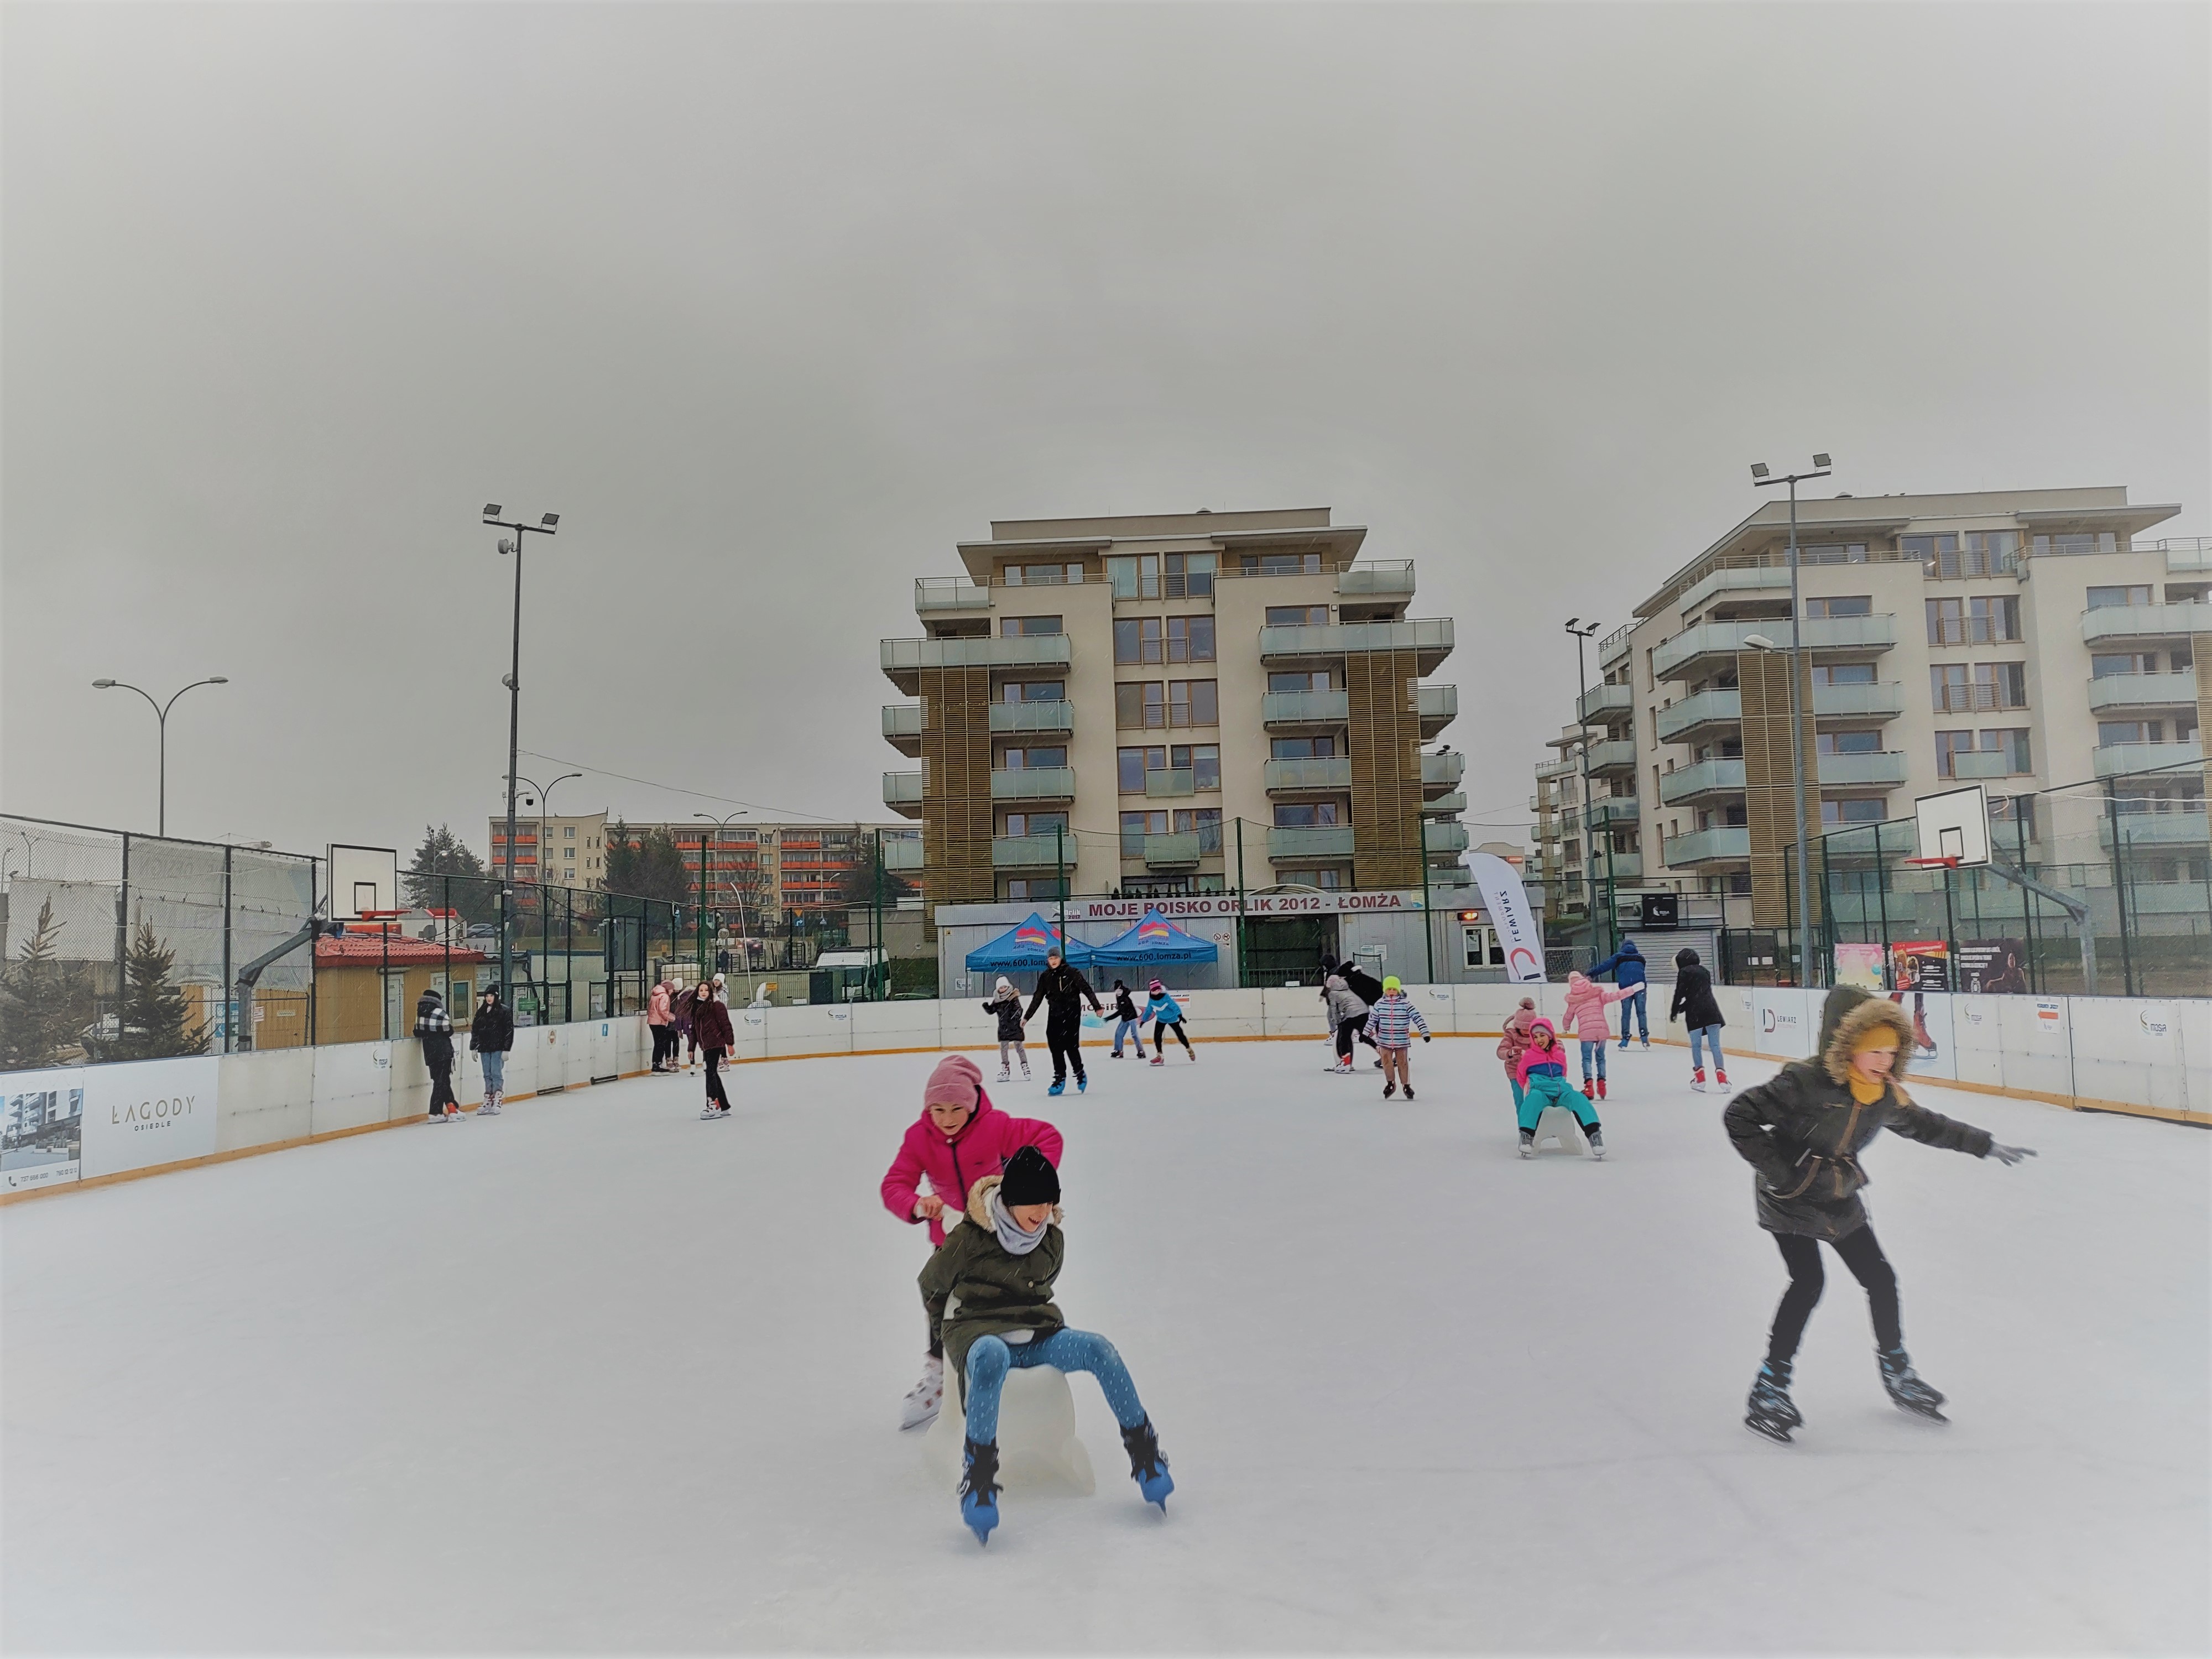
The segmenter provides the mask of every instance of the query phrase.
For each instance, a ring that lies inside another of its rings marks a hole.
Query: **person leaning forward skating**
[[[1773,1079],[1739,1093],[1723,1111],[1724,1127],[1735,1151],[1753,1167],[1758,1224],[1774,1236],[1790,1276],[1771,1326],[1768,1352],[1747,1400],[1746,1426],[1770,1438],[1786,1443],[1803,1421],[1789,1393],[1795,1353],[1824,1283],[1819,1246],[1826,1240],[1868,1293],[1882,1384],[1899,1407],[1941,1423],[1943,1396],[1916,1375],[1903,1345],[1896,1277],[1869,1225],[1860,1191],[1869,1182],[1857,1155],[1884,1128],[1929,1145],[2014,1164],[2033,1152],[1996,1143],[1987,1131],[1941,1116],[1914,1103],[1898,1084],[1910,1058],[1911,1022],[1900,1009],[1856,988],[1839,986],[1825,999],[1819,1054],[1786,1064]]]
[[[922,1114],[908,1129],[879,1188],[882,1200],[889,1212],[910,1224],[927,1224],[933,1248],[943,1247],[948,1217],[957,1222],[977,1180],[1000,1173],[1010,1158],[1024,1146],[1035,1146],[1056,1169],[1062,1158],[1062,1136],[1050,1121],[1013,1117],[994,1107],[983,1089],[981,1070],[963,1055],[947,1055],[936,1063],[924,1087]],[[943,1393],[942,1348],[933,1328],[921,1378],[902,1401],[902,1429],[917,1428],[935,1419]]]
[[[1056,946],[1048,951],[1046,970],[1041,977],[1023,1018],[1033,1018],[1041,1004],[1048,1008],[1046,1035],[1054,1067],[1054,1081],[1047,1092],[1056,1097],[1064,1091],[1066,1073],[1072,1066],[1079,1093],[1088,1089],[1080,1049],[1081,1006],[1086,1000],[1092,1012],[1103,1017],[1104,1012],[1097,996],[1083,975],[1063,959],[1062,951]]]
[[[1068,1328],[1052,1296],[1065,1256],[1057,1173],[1038,1148],[1024,1147],[1009,1161],[1003,1176],[986,1176],[969,1192],[965,1220],[925,1267],[918,1280],[935,1336],[964,1384],[965,1443],[959,1497],[962,1518],[985,1544],[998,1522],[998,1411],[1007,1370],[1042,1366],[1094,1375],[1121,1431],[1134,1480],[1146,1500],[1164,1509],[1175,1484],[1148,1416],[1115,1346],[1101,1334]]]

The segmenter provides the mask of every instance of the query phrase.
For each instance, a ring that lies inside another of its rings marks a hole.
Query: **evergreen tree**
[[[33,933],[21,945],[16,961],[0,966],[0,1069],[15,1070],[58,1065],[74,1058],[83,1030],[94,1015],[90,981],[80,967],[61,963],[56,955],[60,924],[55,921],[51,897],[43,902]]]
[[[193,1022],[191,1006],[181,988],[171,982],[175,952],[157,937],[151,924],[142,920],[125,961],[125,979],[116,1036],[93,1041],[93,1057],[99,1061],[145,1060],[206,1053],[209,1044],[209,1029]]]
[[[475,854],[447,825],[426,826],[425,839],[414,854],[401,885],[409,904],[422,908],[447,908],[447,904],[470,923],[496,922],[499,914],[498,883]],[[447,876],[454,878],[450,883],[439,878]]]

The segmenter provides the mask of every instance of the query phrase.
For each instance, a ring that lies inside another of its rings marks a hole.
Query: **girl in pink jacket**
[[[1511,1089],[1517,1115],[1524,1091],[1518,1073],[1518,1060],[1532,1039],[1534,1024],[1537,1018],[1534,998],[1523,996],[1514,1013],[1506,1018],[1496,1052],[1504,1066]]]
[[[993,1106],[984,1091],[981,1070],[963,1055],[946,1055],[936,1064],[925,1087],[922,1113],[905,1133],[900,1150],[882,1181],[880,1193],[887,1211],[911,1224],[927,1224],[933,1248],[945,1243],[946,1215],[958,1222],[975,1182],[1000,1174],[1008,1160],[1024,1146],[1036,1146],[1056,1170],[1064,1147],[1060,1132],[1048,1121],[1012,1117]],[[921,1379],[905,1398],[901,1428],[916,1428],[934,1419],[943,1396],[942,1346],[933,1340]]]
[[[1601,986],[1578,971],[1570,973],[1563,1016],[1558,1029],[1561,1034],[1574,1033],[1580,1036],[1582,1091],[1586,1098],[1606,1098],[1606,1050],[1608,1034],[1604,1012],[1605,1008],[1633,994],[1635,987],[1611,988]],[[1593,1097],[1592,1078],[1593,1050],[1595,1062],[1595,1091]]]

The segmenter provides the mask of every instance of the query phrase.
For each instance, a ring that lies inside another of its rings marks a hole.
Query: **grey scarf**
[[[1048,1224],[1041,1226],[1034,1232],[1024,1232],[1014,1221],[997,1191],[994,1189],[989,1204],[995,1235],[1001,1246],[1011,1255],[1022,1257],[1034,1251],[1046,1237]]]

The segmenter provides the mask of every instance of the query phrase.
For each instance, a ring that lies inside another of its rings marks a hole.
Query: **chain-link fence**
[[[1911,819],[1835,830],[1808,844],[1814,918],[1808,974],[1801,981],[1796,958],[1796,869],[1793,848],[1784,852],[1790,927],[1771,932],[1731,930],[1722,940],[1723,976],[1731,983],[1860,982],[1890,988],[2142,996],[2212,996],[2212,837],[2208,837],[2204,764],[2194,760],[2167,767],[2109,774],[2092,782],[2014,796],[1990,788],[1991,866],[1952,870],[1913,863],[1920,851]]]

